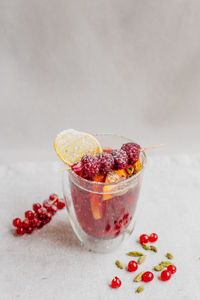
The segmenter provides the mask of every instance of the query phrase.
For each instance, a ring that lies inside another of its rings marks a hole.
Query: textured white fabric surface
[[[22,216],[25,210],[30,208],[33,202],[44,200],[53,191],[60,192],[60,175],[56,171],[56,164],[47,162],[39,163],[17,163],[13,165],[0,165],[0,189],[1,193],[0,210],[0,271],[0,299],[5,300],[21,299],[25,300],[40,299],[44,300],[81,299],[93,300],[118,299],[132,299],[137,297],[141,299],[159,300],[178,299],[184,300],[191,299],[200,299],[200,220],[199,216],[200,208],[199,190],[200,176],[200,155],[188,156],[169,156],[149,158],[145,175],[137,213],[138,219],[135,233],[128,243],[113,253],[105,254],[99,254],[88,252],[82,247],[72,231],[67,219],[66,211],[58,212],[52,222],[39,231],[20,237],[13,236],[11,223],[14,216]],[[126,264],[130,259],[124,254],[130,250],[141,248],[136,240],[142,232],[158,232],[159,240],[156,244],[159,250],[157,254],[148,252],[147,260],[139,269],[144,270],[151,270],[152,266],[164,259],[164,254],[168,251],[174,254],[177,272],[169,282],[164,283],[157,279],[158,274],[156,273],[153,282],[146,284],[144,292],[136,296],[135,291],[138,285],[132,281],[134,274],[117,268],[114,263],[117,258]],[[118,275],[122,281],[122,287],[117,290],[110,289],[108,285],[112,277]]]

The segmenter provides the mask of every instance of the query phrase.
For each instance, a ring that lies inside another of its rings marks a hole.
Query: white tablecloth
[[[73,232],[68,222],[65,210],[57,213],[52,222],[40,230],[22,237],[16,237],[13,233],[11,222],[15,216],[23,217],[24,211],[31,208],[33,202],[40,202],[46,198],[50,192],[60,192],[61,187],[60,180],[60,173],[56,172],[56,163],[49,162],[37,163],[17,163],[13,165],[0,165],[0,240],[0,299],[5,300],[21,299],[25,300],[40,299],[44,300],[81,299],[93,300],[124,299],[132,299],[136,297],[153,300],[184,299],[200,299],[200,200],[199,196],[200,172],[200,155],[184,156],[170,156],[149,158],[146,170],[137,213],[138,218],[135,233],[128,243],[113,253],[105,254],[97,254],[86,251],[80,244]],[[133,283],[134,274],[117,268],[114,263],[116,259],[120,259],[126,265],[130,258],[124,254],[132,249],[141,250],[141,246],[137,242],[138,235],[145,233],[157,232],[160,238],[156,244],[159,250],[157,254],[147,252],[148,256],[146,262],[138,268],[142,270],[151,270],[153,266],[163,260],[165,252],[172,252],[175,257],[174,261],[177,267],[177,272],[169,282],[160,282],[155,271],[155,278],[151,283],[145,284],[145,291],[139,295],[134,294],[138,284]],[[116,274],[122,281],[122,285],[118,290],[114,290],[109,287],[109,283]]]

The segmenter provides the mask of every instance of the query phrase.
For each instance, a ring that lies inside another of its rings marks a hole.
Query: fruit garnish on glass
[[[100,144],[97,139],[93,136],[87,133],[79,132],[73,129],[69,129],[63,131],[58,134],[54,142],[54,147],[57,154],[60,157],[63,162],[70,166],[74,164],[75,162],[80,161],[82,157],[86,154],[95,155],[102,152],[102,149]]]
[[[145,149],[136,143],[131,141],[127,138],[109,134],[95,136],[70,129],[61,132],[55,139],[54,146],[56,152],[63,162],[69,166],[63,174],[63,190],[66,205],[70,221],[75,232],[80,240],[90,249],[103,252],[111,250],[121,243],[125,236],[133,231],[135,220],[134,216],[141,184],[143,172],[146,160]]]

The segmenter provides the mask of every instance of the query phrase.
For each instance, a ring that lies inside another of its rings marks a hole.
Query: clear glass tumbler
[[[79,176],[70,170],[63,172],[63,192],[69,219],[74,231],[79,239],[87,249],[99,252],[108,252],[117,248],[126,237],[130,237],[134,229],[135,223],[135,213],[143,175],[146,160],[146,156],[144,152],[140,152],[140,160],[142,168],[137,174],[125,180],[113,183],[105,183],[89,181]],[[96,135],[103,149],[119,149],[124,143],[131,142],[131,140],[120,136],[109,134],[103,134],[101,135]]]

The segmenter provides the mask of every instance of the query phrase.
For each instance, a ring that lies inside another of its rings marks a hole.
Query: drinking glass
[[[89,181],[79,176],[70,169],[63,173],[63,192],[69,219],[75,233],[83,245],[88,249],[97,252],[108,252],[115,249],[126,239],[132,235],[135,225],[135,215],[137,203],[141,186],[144,169],[146,161],[146,156],[143,150],[140,154],[140,161],[142,168],[137,174],[125,180],[112,183],[106,183]],[[109,150],[118,149],[125,143],[134,141],[124,137],[110,134],[95,135],[103,149]]]

